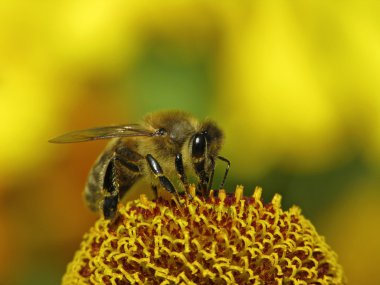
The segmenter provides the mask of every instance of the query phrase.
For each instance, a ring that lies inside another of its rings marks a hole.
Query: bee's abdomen
[[[105,181],[106,171],[111,160],[114,160],[114,168],[115,177],[108,177],[108,179],[116,179],[115,182],[117,186],[116,192],[121,199],[125,192],[142,176],[141,167],[142,169],[141,162],[144,161],[142,156],[134,150],[137,146],[135,141],[131,139],[127,140],[123,140],[119,139],[110,143],[106,149],[98,158],[95,162],[88,176],[87,183],[85,187],[84,196],[86,202],[89,208],[93,211],[100,211],[105,195],[113,194],[104,190],[105,183],[109,183]]]
[[[109,162],[112,157],[112,153],[103,152],[105,153],[101,154],[95,162],[91,170],[90,170],[84,192],[84,196],[87,206],[93,211],[99,211],[100,207],[100,203],[102,200],[104,195],[103,192],[103,185],[104,177],[107,166]]]

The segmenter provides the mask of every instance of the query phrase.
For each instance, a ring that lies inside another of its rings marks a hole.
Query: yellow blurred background
[[[380,262],[379,226],[380,184],[380,1],[200,1],[196,0],[126,1],[117,0],[105,1],[44,1],[0,0],[0,284],[58,284],[82,237],[97,217],[84,206],[81,193],[92,163],[105,145],[105,141],[66,145],[50,145],[47,140],[66,131],[103,125],[138,122],[147,112],[165,109],[180,109],[188,111],[200,118],[211,117],[223,127],[227,138],[221,154],[233,161],[226,188],[231,192],[236,184],[244,184],[248,195],[257,184],[263,187],[266,201],[275,193],[282,193],[284,209],[296,203],[337,252],[346,272],[350,284],[379,284],[378,269]]]

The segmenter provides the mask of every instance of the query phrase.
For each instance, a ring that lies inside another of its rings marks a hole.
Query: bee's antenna
[[[217,158],[227,163],[227,165],[223,179],[221,184],[220,185],[219,189],[222,189],[224,186],[227,176],[229,171],[230,165],[231,164],[229,160],[221,156],[218,156]]]

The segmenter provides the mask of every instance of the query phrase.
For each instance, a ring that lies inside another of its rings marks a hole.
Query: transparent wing
[[[49,140],[49,142],[54,143],[69,143],[82,142],[96,140],[113,138],[120,137],[146,136],[153,136],[157,134],[157,132],[148,130],[138,124],[129,124],[127,125],[107,126],[82,130],[75,131],[67,133]]]

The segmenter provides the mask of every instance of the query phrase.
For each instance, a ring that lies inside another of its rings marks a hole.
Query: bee
[[[147,115],[140,124],[130,124],[101,127],[70,132],[48,141],[52,143],[68,143],[83,142],[102,139],[112,139],[97,159],[89,173],[84,192],[84,198],[89,208],[93,211],[102,211],[105,219],[113,219],[117,211],[117,205],[128,190],[139,180],[143,178],[148,178],[156,195],[158,187],[162,187],[178,199],[179,193],[172,183],[172,179],[176,179],[183,188],[190,199],[192,198],[188,191],[189,182],[187,173],[192,173],[197,179],[197,192],[206,197],[209,195],[213,180],[215,167],[215,160],[219,159],[227,164],[223,179],[219,189],[223,187],[230,167],[230,160],[218,155],[222,145],[224,135],[220,128],[212,120],[199,121],[188,113],[180,111],[162,111]]]

